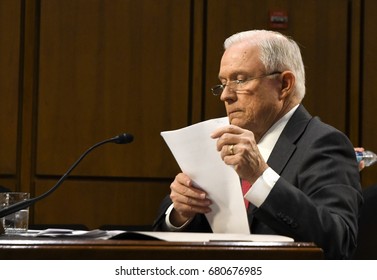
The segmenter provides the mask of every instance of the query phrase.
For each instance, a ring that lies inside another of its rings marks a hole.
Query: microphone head
[[[128,133],[124,133],[122,134],[121,134],[113,138],[114,139],[114,143],[119,144],[125,144],[130,143],[132,142],[134,138],[133,135],[132,135]]]

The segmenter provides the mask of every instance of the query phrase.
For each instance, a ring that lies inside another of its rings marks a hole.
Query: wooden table
[[[0,237],[0,259],[8,259],[12,260],[19,259],[28,259],[43,260],[47,259],[84,260],[109,260],[132,259],[136,260],[151,259],[161,260],[172,259],[182,260],[189,259],[229,260],[230,259],[258,259],[262,260],[271,259],[287,259],[291,260],[298,259],[323,259],[323,251],[312,243],[288,242],[247,242],[243,241],[235,242],[223,241],[207,242],[183,242],[120,240],[99,240],[77,239],[41,238],[24,238],[20,239],[8,237],[4,235]]]

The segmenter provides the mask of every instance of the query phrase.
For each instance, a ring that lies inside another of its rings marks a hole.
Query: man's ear
[[[282,83],[281,96],[280,94],[281,99],[283,99],[287,97],[293,93],[293,91],[295,83],[295,78],[294,74],[290,71],[285,71],[281,74],[282,76]]]

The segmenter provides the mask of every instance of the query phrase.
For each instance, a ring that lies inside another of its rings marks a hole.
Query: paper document
[[[211,206],[212,211],[206,215],[208,221],[214,233],[229,233],[250,234],[246,210],[242,193],[240,180],[237,174],[232,167],[225,164],[216,148],[216,139],[212,139],[210,136],[215,129],[229,124],[228,117],[204,121],[178,130],[161,132],[162,136],[166,142],[175,158],[183,173],[187,174],[195,184],[207,192],[209,198],[214,202]]]
[[[210,233],[188,232],[175,232],[141,231],[105,230],[96,229],[88,231],[53,228],[50,228],[45,230],[29,230],[25,233],[21,233],[17,236],[25,237],[42,238],[73,239],[106,240],[110,239],[117,240],[160,240],[174,242],[200,242],[223,241],[239,241],[262,242],[293,242],[294,240],[289,237],[278,235],[247,234],[229,233]]]
[[[217,233],[208,233],[186,232],[151,232],[141,231],[137,233],[151,236],[162,240],[178,242],[188,242],[225,241],[241,241],[264,242],[293,242],[294,240],[289,237],[278,235],[273,235],[251,234],[239,234]]]
[[[141,239],[146,240],[148,236],[155,239],[173,242],[199,242],[222,241],[239,241],[262,242],[293,242],[294,240],[289,237],[278,235],[247,234],[218,233],[210,233],[188,232],[164,232],[142,231],[107,231],[108,236],[112,239],[124,240]]]
[[[19,236],[30,237],[39,237],[62,238],[69,238],[73,239],[77,238],[82,239],[94,239],[101,238],[108,239],[109,235],[106,231],[101,230],[97,229],[89,231],[83,230],[64,229],[56,228],[47,228],[49,229],[41,230],[31,230],[29,229],[26,233],[22,233],[18,234]]]

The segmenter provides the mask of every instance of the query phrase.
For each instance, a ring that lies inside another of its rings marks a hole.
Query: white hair
[[[296,81],[295,86],[295,94],[301,101],[305,95],[305,71],[300,49],[296,42],[288,37],[278,32],[265,30],[251,30],[234,34],[225,40],[224,47],[226,49],[236,43],[247,42],[260,48],[260,59],[265,67],[267,74],[276,71],[283,71],[290,70],[295,76]]]

